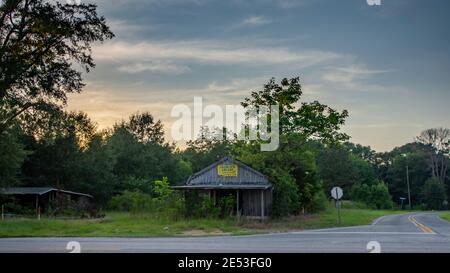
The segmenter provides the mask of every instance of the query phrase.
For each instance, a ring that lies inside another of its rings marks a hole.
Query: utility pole
[[[406,168],[406,175],[407,181],[408,197],[409,208],[410,210],[412,209],[411,198],[410,189],[409,172],[409,168],[407,163]]]
[[[411,198],[410,187],[409,174],[408,157],[407,159],[408,155],[407,154],[403,154],[401,155],[405,158],[406,166],[406,176],[407,182],[408,198],[408,203],[410,211],[412,209]]]

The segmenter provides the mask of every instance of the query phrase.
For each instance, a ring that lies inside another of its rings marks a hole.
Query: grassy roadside
[[[445,212],[440,214],[440,218],[441,218],[450,222],[450,212]]]
[[[160,218],[148,213],[139,213],[135,214],[118,212],[109,212],[104,219],[78,219],[74,220],[48,219],[10,219],[0,222],[0,237],[23,237],[27,236],[34,237],[41,236],[45,237],[52,236],[78,236],[82,237],[109,236],[115,237],[130,236],[136,237],[151,236],[184,236],[217,235],[225,234],[236,235],[286,231],[334,227],[338,226],[336,221],[337,217],[336,210],[330,208],[320,213],[272,220],[262,223],[258,221],[238,221],[234,219],[182,219],[176,220],[165,218]],[[344,208],[341,212],[341,226],[365,225],[370,223],[377,218],[389,214],[401,213],[401,211],[392,211],[361,209],[352,209]]]
[[[10,219],[0,223],[0,237],[51,236],[65,236],[98,237],[109,236],[115,237],[128,236],[136,237],[149,236],[167,236],[182,235],[184,231],[189,235],[197,235],[195,232],[199,235],[221,233],[232,234],[246,232],[231,219],[185,219],[175,220],[167,218],[159,218],[152,214],[148,213],[137,213],[109,212],[104,219],[76,219],[72,220],[50,219],[43,218],[39,221],[36,219]]]
[[[337,223],[337,210],[330,208],[318,214],[294,216],[287,218],[270,220],[266,223],[253,222],[242,225],[253,230],[263,230],[269,232],[279,232],[295,230],[320,229],[323,228],[340,227],[371,224],[374,220],[382,216],[396,214],[405,213],[405,211],[385,210],[356,209],[348,208],[343,208],[341,211],[341,222],[339,226]]]

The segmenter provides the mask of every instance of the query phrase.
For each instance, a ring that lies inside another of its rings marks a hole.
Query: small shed
[[[23,205],[35,207],[36,211],[39,207],[44,210],[47,209],[50,203],[55,200],[62,199],[66,201],[75,201],[81,203],[90,203],[93,196],[89,194],[82,193],[59,189],[51,187],[12,187],[8,188],[0,188],[0,194],[2,195],[14,197],[14,198]]]
[[[187,191],[198,191],[209,195],[213,200],[215,205],[220,197],[231,194],[235,196],[236,204],[235,203],[234,213],[239,216],[243,216],[251,218],[263,219],[271,215],[272,199],[272,185],[266,176],[241,162],[229,157],[225,157],[200,171],[190,176],[184,186],[176,186],[172,188]]]

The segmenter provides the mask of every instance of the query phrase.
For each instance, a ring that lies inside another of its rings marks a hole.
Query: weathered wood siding
[[[206,192],[217,206],[217,201],[224,196],[231,195],[236,199],[234,210],[235,214],[239,211],[239,215],[259,218],[271,215],[272,205],[272,186],[267,177],[261,173],[249,167],[242,163],[231,158],[226,157],[221,160],[192,175],[188,180],[184,189],[191,190],[196,190],[200,192]],[[237,164],[237,176],[232,168],[230,172],[231,176],[223,176],[218,174],[218,165],[228,166]]]
[[[266,190],[245,190],[240,192],[242,195],[242,205],[241,212],[242,210],[242,215],[246,216],[265,217],[271,215],[272,201],[272,189],[268,189]],[[263,203],[264,209],[262,212],[261,205]],[[263,193],[263,200],[261,200],[262,196]],[[261,214],[264,213],[264,215]]]

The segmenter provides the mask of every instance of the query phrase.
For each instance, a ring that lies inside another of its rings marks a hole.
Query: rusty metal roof
[[[12,187],[8,188],[1,188],[0,190],[0,194],[9,195],[42,195],[52,191],[60,192],[75,195],[85,196],[88,197],[93,198],[93,196],[89,194],[82,193],[64,190],[58,189],[51,187]]]
[[[268,189],[272,187],[272,185],[257,185],[253,184],[233,185],[222,185],[218,184],[220,185],[194,185],[174,186],[171,188],[176,189],[181,189],[179,190],[186,189],[192,189],[207,190],[211,189],[236,190],[242,189],[249,190],[253,189],[256,190],[260,190],[264,189],[264,190]]]
[[[241,162],[230,157],[225,157],[220,160],[212,164],[198,172],[190,176],[184,186],[173,187],[177,189],[204,189],[208,188],[223,189],[266,189],[272,186],[268,179],[265,175]],[[217,169],[219,165],[234,165],[234,163],[237,167],[236,175],[227,176],[219,175]]]

